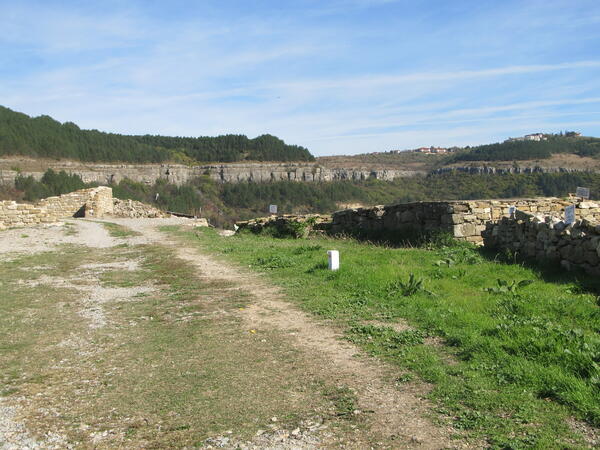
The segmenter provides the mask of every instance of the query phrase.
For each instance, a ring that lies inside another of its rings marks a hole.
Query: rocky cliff
[[[0,184],[13,184],[15,179],[19,174],[40,179],[47,168],[51,168],[56,171],[64,170],[69,173],[79,175],[84,182],[95,182],[101,184],[117,183],[126,178],[139,182],[151,184],[160,179],[179,185],[201,176],[207,176],[218,182],[229,183],[246,182],[297,181],[310,182],[317,181],[362,180],[371,178],[389,181],[399,177],[413,176],[422,173],[417,171],[392,169],[337,168],[325,167],[316,163],[241,163],[189,166],[177,164],[86,164],[68,161],[46,161],[42,164],[33,160],[19,159],[0,160]]]
[[[444,167],[436,169],[431,172],[438,174],[458,172],[460,173],[479,174],[519,174],[542,173],[559,173],[582,172],[597,172],[597,170],[592,168],[579,168],[563,167],[541,166],[536,165],[532,166],[506,166],[502,167],[483,165],[478,166],[456,166]]]
[[[40,179],[48,167],[56,171],[64,170],[68,173],[79,175],[84,182],[93,182],[101,184],[117,183],[126,178],[139,182],[152,184],[159,179],[163,179],[171,183],[180,185],[200,176],[207,176],[218,182],[227,183],[250,182],[293,181],[309,182],[350,180],[355,181],[370,179],[389,181],[399,178],[428,174],[423,170],[413,170],[397,168],[349,167],[339,167],[317,163],[237,163],[190,166],[179,164],[123,164],[85,163],[69,161],[38,160],[21,158],[0,159],[0,184],[14,184],[14,180],[19,174]],[[599,169],[588,167],[560,167],[536,165],[481,165],[443,167],[432,171],[437,174],[456,172],[475,174],[507,174],[578,172],[597,172]]]

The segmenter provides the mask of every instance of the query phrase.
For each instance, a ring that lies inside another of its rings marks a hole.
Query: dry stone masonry
[[[432,202],[419,202],[343,210],[332,214],[331,232],[335,234],[345,234],[361,236],[394,235],[402,236],[417,233],[441,231],[451,233],[455,238],[479,244],[483,243],[482,234],[488,224],[497,222],[504,217],[509,217],[510,208],[514,207],[521,212],[559,215],[570,202],[556,198],[536,198],[534,199],[485,200]],[[576,212],[578,218],[589,219],[600,218],[600,206],[591,202],[582,202],[577,205]]]
[[[557,215],[528,214],[518,211],[514,218],[503,218],[499,222],[488,224],[483,234],[485,246],[497,250],[508,250],[522,257],[553,263],[558,263],[567,270],[581,269],[592,275],[600,275],[600,227],[598,220],[598,205],[585,202],[583,209],[579,204],[579,217],[586,217],[568,225]]]
[[[96,187],[98,188],[85,189],[62,195],[45,198],[34,204],[20,204],[14,201],[0,201],[0,230],[15,227],[31,226],[41,223],[51,223],[63,218],[79,216],[84,217],[102,217],[113,213],[113,206],[112,189],[107,187]]]
[[[0,201],[0,230],[17,227],[23,227],[56,222],[62,219],[72,217],[88,217],[99,218],[108,216],[113,217],[168,217],[169,215],[151,206],[137,201],[113,199],[111,187],[100,186],[100,187],[81,190],[59,196],[45,198],[34,204],[20,203],[13,201]]]
[[[134,218],[159,218],[170,217],[170,215],[150,205],[138,201],[130,200],[122,200],[114,198],[113,203],[113,214],[115,217]]]
[[[266,229],[282,229],[301,228],[297,224],[307,224],[307,230],[336,235],[348,235],[367,238],[382,236],[390,239],[408,237],[430,232],[447,232],[457,239],[472,242],[479,245],[484,244],[484,234],[489,226],[511,216],[512,208],[518,214],[546,215],[556,217],[563,215],[565,207],[574,204],[569,200],[554,198],[535,198],[531,199],[513,199],[425,202],[419,202],[349,209],[336,212],[331,215],[275,215],[235,223],[242,230],[248,230],[259,233]],[[600,204],[586,201],[575,203],[576,219],[600,223]]]
[[[327,215],[314,214],[300,215],[275,215],[253,219],[246,221],[240,221],[236,222],[239,231],[247,230],[259,234],[268,229],[276,234],[297,237],[305,237],[309,234],[313,233],[324,233],[329,231],[331,223],[331,216]]]

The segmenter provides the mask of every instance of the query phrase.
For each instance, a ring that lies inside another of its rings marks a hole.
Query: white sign
[[[575,222],[575,205],[570,205],[565,208],[565,222],[567,225],[572,224]]]
[[[277,214],[277,205],[269,205],[269,213],[272,214]]]
[[[509,206],[508,211],[509,217],[512,218],[513,218],[516,212],[516,206],[512,205],[514,206]]]
[[[589,188],[581,187],[577,187],[576,190],[576,196],[581,198],[584,199],[589,199],[590,193],[590,192]]]

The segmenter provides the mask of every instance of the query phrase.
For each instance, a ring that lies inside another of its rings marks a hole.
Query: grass
[[[104,227],[108,230],[110,236],[117,238],[125,238],[135,236],[139,236],[140,233],[132,230],[124,226],[117,224],[109,222],[101,222]]]
[[[20,257],[8,262],[0,262],[0,394],[8,399],[20,397],[27,399],[20,410],[27,427],[35,435],[42,436],[49,431],[57,431],[76,447],[110,448],[115,447],[176,448],[201,446],[205,439],[233,430],[238,438],[251,438],[259,428],[268,428],[272,417],[278,417],[278,426],[294,428],[299,421],[320,414],[336,420],[354,407],[352,393],[330,387],[329,380],[318,379],[305,357],[279,332],[247,328],[236,313],[248,303],[248,297],[228,284],[198,279],[193,267],[181,261],[163,247],[135,246],[98,249],[68,245],[56,251]],[[104,328],[91,329],[80,313],[87,295],[73,286],[91,286],[95,284],[107,288],[154,285],[155,291],[140,296],[101,304],[108,323]],[[111,268],[109,264],[132,260],[140,261],[139,267],[133,271]],[[53,276],[70,281],[66,288],[47,283]],[[106,436],[94,443],[93,436],[104,432]]]
[[[415,376],[435,385],[431,395],[439,419],[444,420],[497,448],[548,448],[585,446],[584,438],[566,423],[574,418],[594,427],[600,426],[600,312],[597,295],[588,288],[595,283],[590,278],[507,263],[465,245],[431,248],[389,248],[346,240],[315,238],[308,241],[269,238],[251,235],[220,237],[211,229],[178,233],[187,241],[257,271],[264,272],[276,283],[284,287],[290,298],[315,315],[332,320],[346,330],[346,337],[370,353],[408,371],[405,379]],[[327,270],[326,249],[338,249],[341,255],[341,269],[335,273]],[[396,332],[392,326],[396,322],[408,322],[410,330]],[[411,278],[420,282],[417,289],[402,289]],[[442,345],[431,345],[429,338],[435,338]],[[368,325],[367,321],[376,321],[383,326]]]

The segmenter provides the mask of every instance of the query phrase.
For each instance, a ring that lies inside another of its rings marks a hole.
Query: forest
[[[600,198],[600,175],[580,172],[576,173],[550,173],[486,175],[449,173],[398,179],[390,182],[373,179],[361,182],[342,181],[313,183],[306,183],[287,181],[268,183],[240,183],[223,184],[215,182],[204,176],[182,186],[177,186],[161,180],[152,185],[125,180],[112,186],[114,196],[123,199],[132,199],[155,205],[164,210],[199,215],[208,218],[213,225],[220,226],[231,225],[233,221],[268,215],[268,204],[277,204],[280,213],[330,213],[341,208],[341,204],[356,203],[367,205],[420,201],[530,197],[541,196],[564,196],[575,191],[577,186],[590,187],[592,200]],[[3,187],[0,191],[0,200],[4,198],[33,201],[49,195],[57,195],[88,186],[75,175],[48,170],[39,182],[30,177],[18,177],[16,181],[16,191]]]
[[[600,139],[592,137],[583,137],[567,135],[546,135],[547,140],[543,141],[512,141],[490,144],[467,148],[448,159],[445,163],[451,163],[463,161],[511,161],[541,159],[545,159],[550,158],[553,154],[562,153],[574,154],[584,157],[600,157]]]
[[[214,137],[173,137],[149,135],[137,136],[102,132],[97,130],[83,130],[71,122],[61,123],[48,116],[32,117],[0,106],[0,156],[17,155],[58,159],[71,159],[94,162],[158,163],[168,161],[184,163],[254,161],[311,161],[315,159],[305,147],[289,145],[277,137],[267,134],[251,139],[243,135],[226,135]]]

